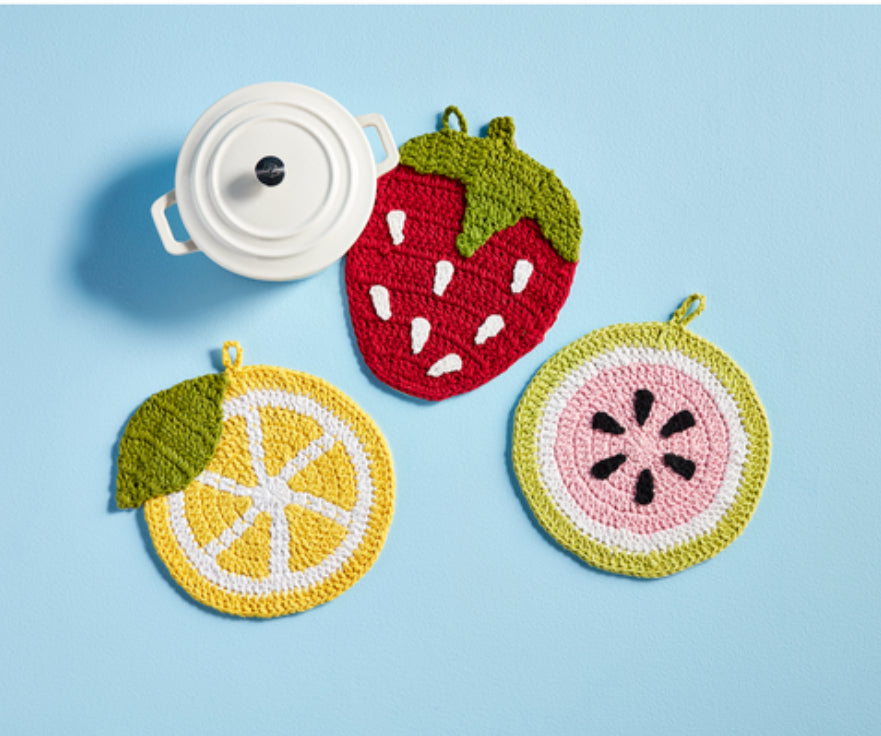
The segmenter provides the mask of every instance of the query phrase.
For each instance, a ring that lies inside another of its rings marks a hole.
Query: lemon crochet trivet
[[[697,293],[684,301],[668,323],[619,324],[596,331],[563,348],[540,369],[517,406],[513,437],[513,462],[522,490],[539,522],[558,542],[590,564],[607,571],[641,577],[662,577],[684,569],[717,555],[743,531],[756,508],[767,474],[770,457],[770,432],[764,409],[747,375],[723,352],[685,327],[704,309],[705,298]]]
[[[373,565],[384,543],[393,514],[394,478],[391,456],[383,435],[367,414],[337,388],[314,376],[272,366],[242,366],[242,349],[236,342],[226,342],[222,351],[226,373],[187,381],[148,399],[130,419],[120,443],[116,500],[121,507],[143,506],[154,546],[176,581],[198,601],[222,611],[242,616],[271,617],[305,610],[332,599],[349,588]]]

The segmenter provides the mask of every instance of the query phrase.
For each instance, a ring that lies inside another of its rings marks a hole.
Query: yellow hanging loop
[[[238,370],[241,366],[243,358],[243,351],[241,345],[236,341],[227,341],[223,343],[222,354],[222,358],[225,368],[230,371]],[[235,354],[232,354],[233,349]]]
[[[669,322],[684,327],[703,312],[705,308],[706,299],[704,295],[696,293],[686,298],[679,307],[673,314]]]

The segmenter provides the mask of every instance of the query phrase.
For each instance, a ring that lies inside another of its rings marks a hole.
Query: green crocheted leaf
[[[456,246],[462,257],[469,257],[494,234],[514,225],[522,218],[530,218],[536,221],[552,248],[566,261],[577,262],[582,231],[578,207],[572,195],[553,172],[516,148],[514,141],[514,123],[510,117],[495,118],[490,124],[487,138],[469,136],[462,117],[454,107],[445,112],[443,130],[414,138],[405,143],[400,150],[400,161],[421,173],[437,174],[462,182],[465,186],[466,208]],[[451,111],[457,114],[464,130],[451,130],[446,121]]]
[[[205,468],[217,449],[222,429],[222,402],[228,381],[227,374],[211,374],[185,381],[152,396],[140,406],[128,423],[120,441],[118,464],[116,501],[119,508],[135,508],[152,498],[182,490]]]

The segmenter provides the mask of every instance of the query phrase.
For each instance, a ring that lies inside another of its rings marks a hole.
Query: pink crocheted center
[[[728,429],[716,403],[703,385],[671,366],[636,363],[607,369],[583,385],[565,407],[559,419],[554,451],[557,466],[566,489],[588,518],[608,527],[643,535],[674,528],[695,518],[710,506],[722,482],[729,455]]]

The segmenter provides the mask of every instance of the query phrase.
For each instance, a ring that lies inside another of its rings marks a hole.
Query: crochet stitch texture
[[[764,409],[747,375],[723,352],[685,327],[704,309],[704,296],[692,294],[666,323],[617,324],[589,334],[558,352],[538,372],[516,407],[512,457],[520,486],[539,522],[561,545],[594,566],[611,572],[640,577],[662,577],[684,569],[717,555],[742,532],[754,512],[766,479],[770,458],[770,432]]]
[[[577,204],[569,191],[552,171],[517,149],[514,139],[515,126],[511,117],[495,118],[490,122],[487,137],[483,139],[468,135],[467,121],[457,107],[449,106],[444,112],[442,130],[411,139],[400,148],[400,162],[421,173],[434,174],[462,182],[465,186],[466,207],[456,245],[461,255],[467,257],[474,253],[496,233],[514,225],[523,218],[533,219],[553,249],[566,261],[577,263],[582,232]],[[448,123],[452,114],[459,120],[460,130],[455,130]]]
[[[186,381],[156,394],[142,404],[130,420],[120,441],[116,499],[119,508],[134,508],[143,504],[146,500],[178,490],[189,484],[207,463],[215,451],[220,438],[222,423],[221,401],[227,385],[227,375],[205,375]]]
[[[336,597],[354,584],[374,564],[385,541],[393,514],[394,480],[391,455],[382,433],[362,409],[335,387],[316,377],[272,366],[242,366],[242,352],[237,343],[225,343],[223,354],[227,382],[221,405],[221,436],[215,452],[185,487],[146,500],[145,515],[155,548],[173,577],[194,599],[219,610],[240,616],[271,617],[305,610]]]
[[[452,106],[445,111],[442,130],[414,138],[401,147],[401,165],[380,179],[373,215],[346,259],[346,283],[353,328],[365,363],[378,378],[399,391],[428,400],[439,400],[472,390],[495,377],[541,342],[568,296],[577,260],[581,234],[580,215],[574,199],[553,172],[517,149],[513,141],[514,125],[510,117],[492,120],[487,138],[469,136],[463,115]],[[457,116],[461,130],[450,128],[451,115]]]

